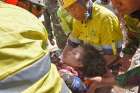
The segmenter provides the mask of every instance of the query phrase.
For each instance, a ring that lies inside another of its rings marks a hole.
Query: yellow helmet
[[[78,0],[59,0],[61,5],[62,5],[63,8],[67,8],[68,7],[77,1]]]

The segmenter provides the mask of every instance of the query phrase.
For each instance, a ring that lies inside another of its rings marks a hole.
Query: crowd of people
[[[54,4],[51,5],[49,0],[1,0],[0,3],[0,72],[0,93],[140,93],[140,24],[140,0],[59,0],[52,2],[58,7],[52,10],[48,8]],[[55,44],[54,40],[55,36],[60,38],[55,38],[57,42],[62,40],[67,41],[62,44],[58,44],[59,49],[53,51],[49,50],[48,45],[51,43],[53,46]],[[54,27],[58,25],[62,27],[60,28],[65,32],[62,34],[53,34],[58,30]],[[53,23],[52,20],[57,22],[57,24]],[[53,20],[59,18],[59,20]],[[61,38],[63,36],[66,38]]]

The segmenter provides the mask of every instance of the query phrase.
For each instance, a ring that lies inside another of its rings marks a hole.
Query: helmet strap
[[[86,10],[87,10],[85,14],[86,18],[86,20],[88,20],[92,18],[92,11],[93,7],[92,9],[93,4],[92,0],[88,0],[88,2],[86,4]]]
[[[92,7],[93,3],[92,0],[77,0],[78,3],[82,6],[86,8],[85,17],[85,19],[86,21],[92,18]]]

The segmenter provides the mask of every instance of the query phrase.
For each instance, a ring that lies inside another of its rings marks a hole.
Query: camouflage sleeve
[[[117,76],[116,79],[117,84],[122,87],[135,86],[139,85],[140,83],[140,66],[139,66],[137,67],[136,67],[123,74]]]

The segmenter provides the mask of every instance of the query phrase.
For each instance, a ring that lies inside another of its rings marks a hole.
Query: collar
[[[93,8],[93,4],[92,0],[88,0],[87,5],[86,3],[86,8],[87,10],[85,14],[86,18],[86,21],[92,18],[92,14],[94,14],[92,12]]]

